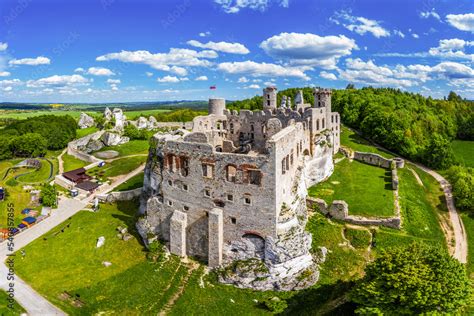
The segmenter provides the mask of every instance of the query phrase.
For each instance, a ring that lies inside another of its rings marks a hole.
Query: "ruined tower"
[[[225,99],[221,98],[210,98],[208,104],[208,114],[220,115],[224,115],[225,105]]]
[[[263,91],[263,108],[266,109],[276,109],[277,105],[277,88],[275,87],[266,87]]]

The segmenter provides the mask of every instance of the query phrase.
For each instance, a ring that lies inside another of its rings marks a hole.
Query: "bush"
[[[454,166],[449,169],[447,173],[447,177],[450,182],[452,186],[453,196],[455,201],[456,207],[462,210],[467,211],[474,212],[474,169],[468,167]]]
[[[57,193],[56,189],[54,185],[45,184],[42,188],[40,195],[40,197],[44,206],[52,207],[56,207],[57,205]]]
[[[288,305],[286,301],[277,297],[271,297],[273,298],[269,298],[265,299],[263,303],[268,310],[275,314],[283,313],[288,306]]]
[[[391,315],[445,314],[449,313],[456,314],[470,302],[471,286],[465,270],[465,266],[444,251],[429,247],[423,244],[412,244],[408,246],[394,248],[381,252],[380,256],[373,262],[367,265],[365,277],[359,281],[351,293],[351,300],[358,305],[358,314],[364,314],[370,310],[372,315],[384,314]]]

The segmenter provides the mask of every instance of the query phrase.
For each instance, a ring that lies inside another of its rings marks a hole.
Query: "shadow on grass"
[[[354,285],[354,282],[339,281],[333,284],[326,284],[301,291],[287,300],[288,308],[280,315],[353,315],[356,307],[355,304],[349,301],[349,292]]]
[[[121,220],[125,224],[127,229],[130,234],[138,240],[140,244],[143,248],[142,251],[148,251],[143,240],[136,227],[136,225],[138,218],[139,199],[136,198],[131,201],[119,201],[115,202],[117,206],[117,210],[123,214],[112,214],[112,217]]]

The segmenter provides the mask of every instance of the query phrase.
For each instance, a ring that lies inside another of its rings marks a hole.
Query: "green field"
[[[63,163],[63,167],[65,172],[84,167],[85,166],[89,164],[89,163],[79,159],[71,155],[69,155],[65,153],[62,157]]]
[[[456,158],[461,164],[467,167],[474,167],[474,141],[453,140],[452,145],[451,143]]]
[[[146,163],[147,156],[137,156],[133,157],[128,157],[117,159],[110,163],[106,163],[104,167],[95,167],[87,171],[87,175],[96,176],[99,180],[103,181],[107,181],[108,178],[117,176],[129,173],[137,168],[142,164]]]
[[[203,273],[203,268],[195,270],[187,284],[181,284],[189,269],[173,256],[164,264],[147,262],[146,254],[135,230],[135,212],[138,206],[133,202],[123,202],[114,205],[101,205],[100,211],[96,213],[82,211],[63,224],[36,240],[25,248],[26,256],[18,263],[16,268],[18,275],[49,300],[71,315],[90,315],[99,313],[129,315],[156,314],[180,286],[185,286],[183,295],[175,304],[176,312],[173,307],[173,314],[184,312],[194,314],[234,314],[237,307],[243,314],[262,314],[266,312],[252,299],[260,299],[272,293],[240,290],[233,287],[217,284],[210,285],[206,283],[205,288],[200,288],[199,283]],[[126,226],[136,237],[128,241],[119,240],[116,235],[118,226]],[[74,307],[69,300],[63,301],[58,296],[65,291],[74,297],[78,296],[85,305],[81,307]],[[105,236],[105,245],[100,248],[95,248],[97,237]],[[109,267],[102,266],[104,260],[113,264]],[[230,298],[236,302],[231,304]]]
[[[371,216],[385,216],[389,217],[394,215],[394,200],[393,191],[391,185],[391,172],[386,169],[373,166],[356,161],[349,161],[349,159],[345,159],[336,164],[334,172],[327,180],[314,186],[309,189],[309,196],[322,198],[329,204],[336,200],[343,200],[347,202],[349,207],[349,213],[354,215]]]
[[[363,152],[368,152],[375,153],[387,158],[392,158],[396,156],[382,149],[380,149],[374,146],[368,141],[355,132],[351,130],[345,126],[341,126],[341,132],[340,139],[341,145],[352,148],[353,150]]]
[[[132,190],[138,188],[143,187],[144,174],[143,172],[136,175],[125,182],[121,184],[114,189],[114,191],[123,191]]]
[[[55,110],[48,109],[43,110],[0,110],[0,118],[24,119],[37,116],[44,115],[55,115],[60,116],[65,115],[69,115],[79,120],[80,115],[84,112],[92,116],[102,115],[103,111],[99,112],[95,111],[66,110],[57,109]],[[148,116],[156,114],[170,111],[166,109],[155,109],[153,110],[125,110],[124,113],[128,119],[135,119],[141,116]],[[109,108],[113,110],[113,106]]]
[[[90,127],[88,128],[80,129],[80,128],[76,130],[76,137],[77,139],[96,132],[100,130],[96,127]]]
[[[21,176],[19,176],[16,180],[21,183],[26,184],[24,183],[31,184],[38,184],[43,183],[47,181],[51,181],[54,177],[56,171],[51,161],[49,162],[46,160],[40,160],[42,166],[38,170],[30,169],[22,169],[25,174]]]
[[[149,141],[147,140],[132,140],[128,142],[127,143],[115,146],[110,146],[102,148],[99,152],[103,151],[112,150],[117,151],[121,157],[132,155],[143,154],[148,154],[149,146]]]
[[[0,315],[5,316],[16,316],[21,315],[21,314],[26,312],[22,306],[20,305],[15,301],[13,305],[13,308],[9,307],[7,301],[8,297],[7,293],[3,290],[0,290]]]

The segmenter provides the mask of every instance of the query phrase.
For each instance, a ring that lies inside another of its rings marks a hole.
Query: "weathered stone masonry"
[[[319,274],[310,253],[311,235],[304,230],[307,219],[306,203],[307,187],[327,178],[333,171],[332,155],[339,150],[340,119],[339,114],[331,111],[331,91],[327,89],[314,89],[315,102],[313,106],[304,102],[301,91],[295,99],[295,111],[284,104],[277,108],[276,88],[271,87],[263,90],[263,111],[255,112],[243,110],[239,112],[225,110],[225,99],[209,99],[209,115],[194,118],[192,133],[183,131],[172,135],[156,134],[153,138],[144,178],[144,192],[140,209],[144,216],[139,220],[137,227],[146,241],[153,234],[168,243],[171,252],[181,256],[193,256],[208,262],[210,267],[224,267],[233,262],[262,262],[255,273],[232,271],[221,277],[221,281],[243,287],[251,287],[259,289],[296,289],[305,287],[315,282]],[[306,271],[306,278],[297,277]]]

